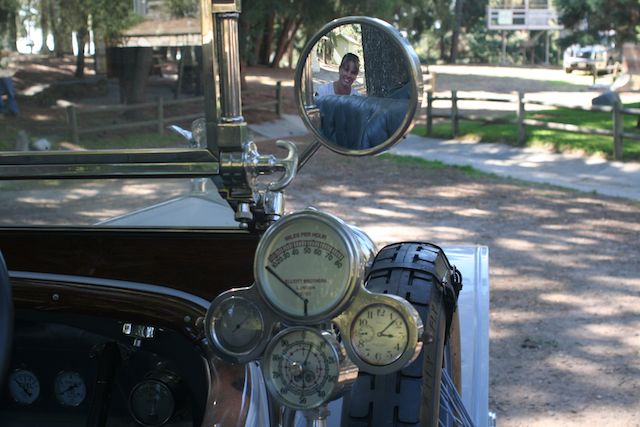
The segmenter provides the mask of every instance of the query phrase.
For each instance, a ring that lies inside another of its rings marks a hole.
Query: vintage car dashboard
[[[3,426],[23,425],[99,425],[102,419],[110,426],[134,425],[199,426],[202,420],[208,393],[208,367],[199,350],[180,334],[164,329],[155,331],[154,337],[138,342],[122,333],[124,323],[102,318],[20,310],[16,314],[14,345],[7,390],[0,406],[0,418]]]
[[[252,260],[257,238],[248,233],[199,230],[163,231],[125,229],[119,230],[89,229],[77,230],[54,228],[50,229],[0,229],[0,247],[9,268],[16,312],[12,356],[8,378],[0,399],[0,418],[2,426],[79,425],[133,426],[197,426],[244,417],[243,393],[247,391],[245,366],[229,364],[213,356],[204,339],[203,320],[210,302],[219,293],[232,287],[250,284]]]

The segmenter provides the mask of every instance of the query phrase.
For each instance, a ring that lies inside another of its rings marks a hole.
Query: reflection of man
[[[339,68],[339,76],[338,80],[320,85],[317,89],[315,94],[316,96],[339,95],[354,95],[363,96],[351,86],[358,76],[360,63],[358,56],[352,53],[346,53],[342,59]]]
[[[11,51],[0,50],[0,114],[4,113],[8,116],[17,116],[19,111],[15,97],[12,79],[14,72],[9,66]],[[7,103],[8,109],[6,112],[2,98],[6,94],[7,96]]]

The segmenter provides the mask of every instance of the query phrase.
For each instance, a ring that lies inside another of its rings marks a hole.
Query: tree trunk
[[[258,63],[262,65],[269,65],[270,61],[269,61],[272,49],[272,45],[274,34],[274,29],[275,13],[272,13],[266,18],[262,40],[261,41],[260,54],[258,58]]]
[[[153,49],[149,47],[137,47],[135,48],[120,48],[117,56],[118,62],[118,72],[121,91],[121,98],[125,104],[132,104],[143,103],[145,99],[146,86],[152,62]],[[134,120],[138,120],[142,118],[143,114],[141,110],[130,110],[125,113],[126,118]]]
[[[42,46],[40,50],[41,53],[50,53],[51,51],[47,45],[47,41],[49,33],[49,22],[50,18],[49,11],[50,7],[49,4],[49,0],[41,0],[40,17],[40,24],[42,31],[42,35],[43,39],[42,42]]]
[[[299,20],[290,17],[286,18],[284,23],[279,37],[277,46],[273,60],[271,63],[271,68],[277,68],[280,62],[286,53],[294,38],[299,24]]]
[[[88,35],[88,31],[86,27],[82,27],[77,31],[76,35],[76,39],[78,47],[78,51],[76,59],[76,70],[74,74],[76,78],[84,78],[84,73],[85,61],[84,50]]]
[[[447,62],[448,58],[447,59],[446,48],[445,35],[443,31],[440,35],[439,39],[440,59],[443,61]]]
[[[386,97],[390,95],[406,85],[410,79],[408,66],[404,60],[403,56],[398,54],[398,48],[389,38],[385,33],[378,29],[367,25],[362,25],[362,39],[365,70],[364,69],[367,92],[367,96]]]
[[[463,9],[463,4],[464,0],[456,0],[455,6],[455,10],[454,25],[452,33],[450,55],[450,63],[455,64],[457,60],[459,44],[459,40]]]
[[[8,45],[11,50],[17,51],[17,40],[18,36],[17,17],[16,11],[13,11],[8,14],[9,21],[8,19]]]

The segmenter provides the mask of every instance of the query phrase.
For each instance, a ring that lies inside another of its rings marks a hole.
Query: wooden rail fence
[[[74,103],[66,107],[67,122],[71,139],[74,144],[80,144],[80,135],[86,134],[154,126],[159,134],[163,134],[167,123],[173,123],[185,120],[193,120],[203,116],[203,112],[165,117],[165,107],[194,103],[204,104],[204,96],[172,100],[166,100],[162,97],[158,97],[155,102],[126,105],[110,105],[78,108]],[[80,127],[79,115],[86,115],[100,113],[121,113],[126,111],[155,108],[155,118],[151,119],[99,126],[85,127]],[[243,106],[243,110],[268,109],[273,109],[279,117],[282,111],[282,83],[278,81],[275,88],[275,99]]]
[[[453,138],[459,134],[459,120],[479,121],[487,123],[512,124],[517,127],[517,145],[524,146],[526,139],[526,126],[536,127],[592,135],[612,136],[614,160],[622,160],[623,154],[623,140],[628,139],[640,141],[640,132],[625,132],[623,126],[623,115],[640,116],[640,108],[625,108],[620,103],[616,103],[612,106],[603,106],[593,105],[588,107],[577,105],[565,105],[556,103],[533,100],[526,100],[524,92],[518,92],[516,102],[516,120],[499,117],[492,117],[470,114],[460,114],[458,102],[463,101],[474,101],[508,103],[514,103],[513,98],[459,97],[457,91],[453,90],[450,97],[442,96],[435,97],[432,91],[427,92],[426,121],[427,135],[432,136],[434,118],[449,118],[451,121]],[[550,122],[526,118],[526,104],[589,111],[607,112],[612,114],[612,130],[580,126],[566,123]],[[451,106],[449,114],[433,113],[433,105],[434,101],[451,101]]]

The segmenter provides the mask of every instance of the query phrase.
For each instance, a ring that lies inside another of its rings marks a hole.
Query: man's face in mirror
[[[343,65],[339,67],[339,81],[342,86],[350,88],[357,77],[359,72],[358,66],[355,62],[351,61],[346,61]]]

